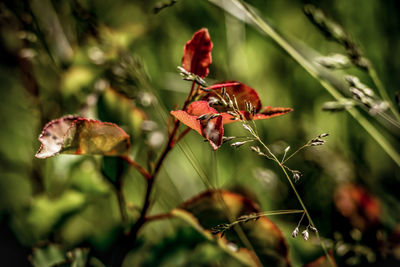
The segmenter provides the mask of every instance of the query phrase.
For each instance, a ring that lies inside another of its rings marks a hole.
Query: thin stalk
[[[387,102],[392,112],[396,118],[397,122],[400,122],[400,115],[398,111],[395,107],[393,103],[387,93],[374,67],[369,65],[368,72],[371,78],[375,84],[379,92],[379,93],[383,100]]]
[[[284,164],[286,162],[300,151],[306,147],[310,146],[307,144],[306,144],[304,145],[303,146],[299,148],[289,156],[280,163]]]
[[[128,215],[126,209],[126,203],[125,198],[122,191],[122,188],[118,188],[117,191],[117,196],[120,212],[122,223],[125,225],[128,221]]]
[[[125,160],[129,165],[135,168],[141,173],[143,177],[147,180],[151,178],[151,174],[145,169],[131,158],[128,156],[121,156],[121,158]]]
[[[298,200],[308,220],[311,225],[312,226],[316,228],[308,211],[300,196],[295,187],[287,172],[285,168],[279,161],[276,157],[263,142],[258,136],[258,140],[262,145],[273,157],[275,161],[280,167],[284,173],[288,181]],[[320,243],[323,250],[331,265],[331,266],[335,266],[335,265],[329,254],[325,245],[322,241],[318,232],[316,232],[316,234],[317,238]]]

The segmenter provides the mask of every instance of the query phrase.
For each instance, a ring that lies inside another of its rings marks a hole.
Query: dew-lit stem
[[[284,173],[288,181],[298,200],[300,204],[303,209],[306,216],[311,226],[316,228],[316,227],[306,207],[296,189],[285,168],[279,161],[274,154],[271,153],[276,162],[277,162]],[[333,262],[329,254],[325,245],[322,241],[320,237],[318,232],[315,232],[316,236],[319,241],[324,252],[332,266],[334,266]],[[263,146],[265,148],[269,151],[268,147],[264,144],[260,138],[258,138],[258,140]]]
[[[151,174],[139,164],[133,160],[133,159],[128,156],[121,156],[122,159],[126,161],[129,165],[137,169],[142,175],[146,180],[151,178]]]
[[[368,72],[371,78],[375,84],[379,92],[379,93],[383,100],[387,102],[389,106],[397,121],[398,122],[400,122],[400,115],[398,111],[391,100],[386,91],[383,85],[383,84],[379,78],[375,69],[371,64],[368,69]]]
[[[284,157],[281,163],[282,164],[283,164],[293,157],[295,155],[300,151],[305,148],[309,146],[309,144],[307,144],[303,145],[303,146],[299,148],[285,159]]]

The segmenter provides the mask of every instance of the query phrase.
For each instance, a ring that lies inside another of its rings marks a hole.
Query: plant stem
[[[146,178],[147,186],[142,208],[139,217],[133,226],[128,234],[122,238],[121,243],[120,241],[115,249],[113,257],[111,260],[112,262],[111,266],[121,266],[125,257],[133,246],[136,240],[138,232],[147,221],[148,220],[147,215],[151,202],[151,195],[154,183],[164,161],[169,153],[177,142],[176,142],[175,138],[178,132],[180,124],[180,120],[175,120],[174,126],[172,131],[169,137],[166,145],[158,160],[152,173],[147,172],[146,170],[133,160],[126,156],[121,157],[126,161],[132,166],[139,170],[140,173]],[[190,102],[193,97],[194,90],[196,85],[193,81],[190,92],[187,98],[184,103],[182,110],[185,110],[187,106]]]
[[[387,102],[389,106],[397,121],[398,122],[400,122],[400,115],[398,111],[393,104],[384,87],[383,84],[379,78],[376,71],[374,67],[370,64],[370,65],[368,68],[368,72],[371,78],[375,84],[383,100]]]
[[[145,169],[131,158],[128,156],[121,156],[122,159],[126,161],[129,165],[137,169],[142,175],[147,180],[151,178],[151,174]]]
[[[310,215],[306,207],[296,189],[285,168],[279,161],[277,158],[269,149],[259,137],[257,136],[258,141],[259,141],[266,150],[271,154],[274,159],[274,160],[280,167],[284,173],[288,181],[298,200],[308,220],[311,225],[312,226],[316,228],[315,224],[314,224]],[[322,241],[320,237],[318,232],[316,232],[316,235],[327,258],[331,265],[332,266],[334,267],[335,265],[330,255],[329,254],[325,245]]]
[[[304,145],[296,150],[296,151],[289,156],[284,160],[281,162],[283,164],[293,157],[293,156],[306,147],[310,146],[307,144]]]
[[[128,220],[128,217],[126,209],[126,203],[125,198],[123,194],[122,188],[118,188],[117,191],[117,197],[120,211],[121,217],[123,224],[126,224]]]

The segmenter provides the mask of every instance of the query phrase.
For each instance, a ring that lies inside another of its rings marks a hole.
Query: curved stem
[[[145,169],[131,158],[128,156],[121,156],[121,158],[125,160],[129,165],[135,168],[141,173],[144,178],[149,179],[151,178],[151,174]]]
[[[272,153],[269,149],[257,135],[257,137],[258,141],[262,144],[265,149],[271,154],[274,159],[274,160],[280,167],[284,173],[288,181],[298,200],[309,222],[312,226],[316,228],[315,224],[314,224],[310,215],[307,209],[295,187],[286,170],[282,163],[280,163],[276,156]],[[331,266],[335,266],[334,262],[329,254],[325,245],[322,241],[318,232],[316,232],[317,239],[318,239],[325,254],[328,259],[329,263],[330,261]]]
[[[293,156],[306,147],[310,146],[307,144],[306,144],[304,145],[303,146],[299,148],[289,156],[281,162],[283,164],[293,157]]]

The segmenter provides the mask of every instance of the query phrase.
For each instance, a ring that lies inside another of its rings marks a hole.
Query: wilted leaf
[[[189,105],[186,111],[179,110],[175,111],[170,111],[172,115],[187,126],[195,130],[209,141],[214,150],[218,149],[222,144],[223,131],[222,116],[210,117],[214,114],[217,114],[217,111],[209,106],[208,102],[204,101],[196,101]]]
[[[242,196],[237,194],[222,190],[208,191],[183,203],[179,208],[174,210],[173,213],[188,222],[205,235],[210,235],[210,229],[220,224],[229,223],[231,218],[237,218],[243,215],[247,215],[255,212],[259,212],[258,208],[254,203]],[[259,219],[239,224],[248,241],[261,262],[265,266],[290,266],[288,255],[288,248],[280,230],[275,224],[265,217],[260,217]],[[247,242],[243,240],[243,236],[239,236],[235,230],[231,228],[225,235],[226,238],[218,238],[221,244],[226,246],[227,242],[232,242],[238,245],[242,254],[246,254],[247,248],[243,245]],[[253,266],[259,264],[252,255],[246,255],[251,258]]]
[[[209,72],[208,68],[212,61],[211,54],[211,50],[213,46],[207,29],[203,28],[198,31],[193,35],[192,39],[188,41],[185,45],[184,50],[184,55],[182,59],[182,65],[187,71],[195,74],[203,78],[207,76]]]
[[[41,146],[35,156],[38,158],[48,158],[62,153],[69,154],[100,154],[112,156],[125,154],[129,151],[130,147],[129,135],[123,130],[115,124],[71,116],[66,116],[50,122],[45,126],[39,138]]]

